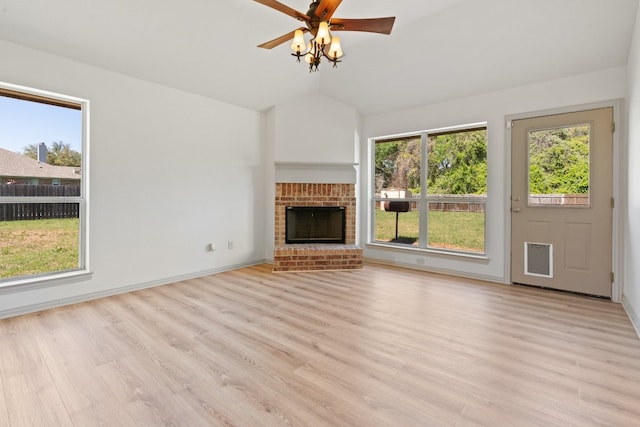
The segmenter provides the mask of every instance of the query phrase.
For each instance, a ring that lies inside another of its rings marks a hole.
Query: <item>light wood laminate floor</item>
[[[640,341],[620,304],[538,289],[494,284],[368,264],[362,271],[274,274],[267,264],[0,321],[0,425],[8,426],[285,426],[640,426]]]

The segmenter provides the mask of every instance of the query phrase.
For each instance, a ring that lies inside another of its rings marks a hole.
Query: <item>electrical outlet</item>
[[[234,244],[233,241],[229,240],[228,243],[228,249],[231,250],[234,248]]]

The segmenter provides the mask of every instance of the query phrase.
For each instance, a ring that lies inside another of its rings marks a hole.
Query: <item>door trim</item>
[[[623,102],[620,98],[607,101],[563,107],[509,115],[505,116],[505,139],[506,145],[505,155],[506,189],[504,197],[505,232],[504,251],[505,256],[504,263],[505,269],[504,273],[505,283],[511,284],[511,217],[510,206],[512,165],[511,164],[511,121],[515,120],[587,110],[611,107],[613,108],[613,116],[616,126],[613,136],[613,196],[616,202],[612,214],[612,268],[615,280],[612,285],[611,299],[615,302],[622,302],[624,283],[622,263],[622,253],[623,235],[621,215],[621,187],[624,183],[624,176],[626,170],[621,161],[621,142],[625,126],[621,125],[621,111]]]

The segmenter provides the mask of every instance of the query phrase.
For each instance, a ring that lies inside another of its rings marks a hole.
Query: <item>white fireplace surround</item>
[[[324,163],[302,162],[275,162],[275,183],[306,183],[329,184],[356,184],[358,163]]]

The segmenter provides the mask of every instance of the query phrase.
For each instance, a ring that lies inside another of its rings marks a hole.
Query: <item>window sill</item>
[[[444,250],[419,248],[391,244],[379,243],[367,243],[364,247],[371,249],[382,250],[380,249],[388,250],[386,249],[402,252],[418,253],[419,254],[440,256],[458,258],[462,258],[475,261],[486,262],[490,261],[490,258],[485,254],[476,254],[464,252]]]
[[[66,272],[55,274],[48,274],[44,276],[30,277],[22,279],[10,279],[6,281],[0,281],[0,294],[4,294],[31,290],[67,284],[89,280],[92,276],[93,272],[86,270],[78,270],[74,271]]]

